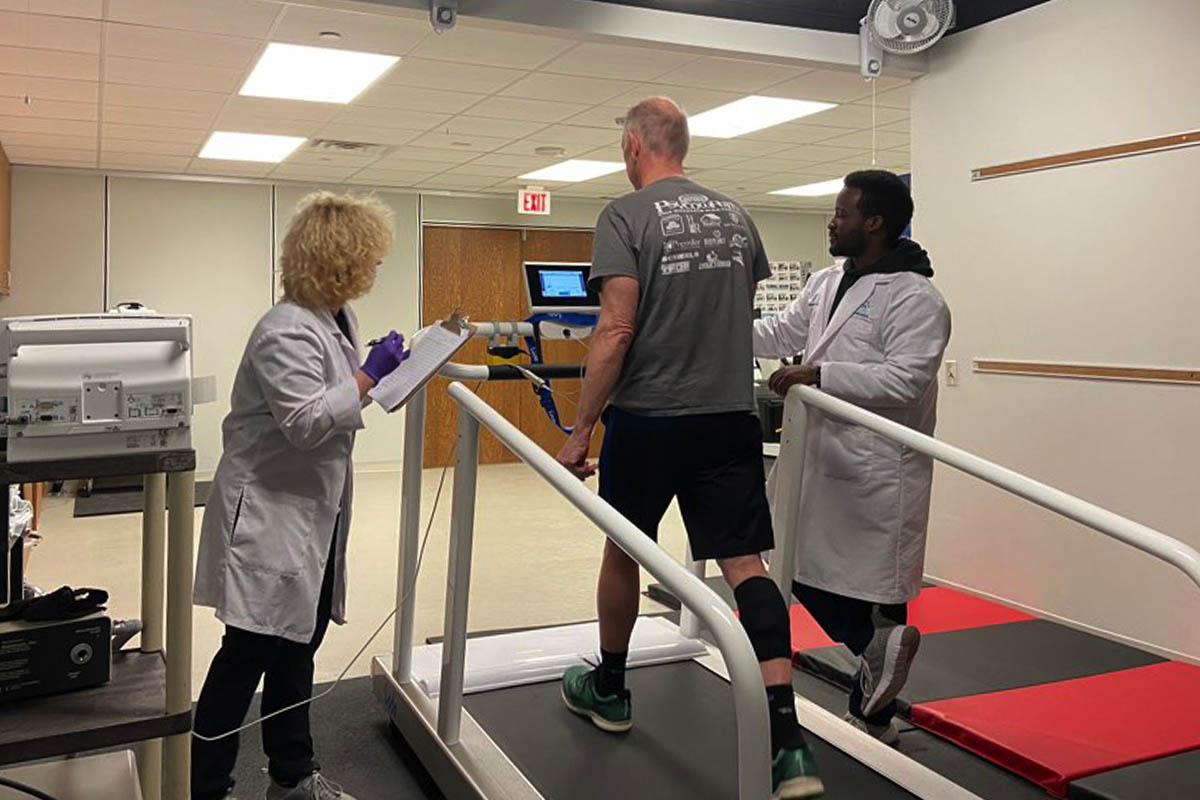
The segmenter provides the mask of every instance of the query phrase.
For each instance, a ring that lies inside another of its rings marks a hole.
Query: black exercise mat
[[[1171,800],[1195,797],[1200,794],[1200,750],[1195,750],[1079,779],[1070,785],[1068,797],[1074,800]]]
[[[693,661],[631,670],[627,678],[633,694],[635,725],[629,734],[617,736],[600,731],[587,720],[570,713],[563,705],[558,681],[467,696],[467,710],[546,797],[579,800],[594,798],[653,798],[657,800],[726,800],[736,796],[735,718],[728,684]],[[826,788],[826,800],[911,800],[912,795],[816,737],[810,736]]]
[[[141,513],[143,506],[143,492],[140,486],[133,489],[120,489],[99,491],[94,490],[90,496],[77,496],[75,500],[73,516],[79,518],[131,513]],[[195,483],[195,507],[204,507],[207,503],[211,488],[211,481],[201,481]]]
[[[902,695],[901,711],[906,713],[907,705],[1052,683],[1149,665],[1163,661],[1160,657],[1058,624],[1042,620],[1031,620],[925,635]],[[804,652],[797,657],[797,666],[848,688],[857,662],[841,645]]]
[[[436,785],[404,741],[394,729],[372,691],[371,678],[363,677],[344,681],[330,696],[315,703],[311,709],[311,724],[316,754],[325,775],[359,800],[445,800]],[[237,797],[249,800],[262,797],[269,783],[261,742],[261,726],[256,726],[242,734],[238,763],[235,773]],[[260,713],[258,695],[247,719],[257,719]],[[314,686],[314,694],[320,694],[329,684]]]

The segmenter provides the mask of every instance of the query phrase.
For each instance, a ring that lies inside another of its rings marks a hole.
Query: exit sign
[[[551,197],[549,191],[540,189],[520,189],[518,193],[518,212],[522,214],[547,215],[551,214]]]

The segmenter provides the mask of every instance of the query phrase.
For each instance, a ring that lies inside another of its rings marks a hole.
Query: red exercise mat
[[[1056,796],[1065,798],[1069,782],[1089,775],[1200,748],[1200,668],[1176,662],[1162,663],[1062,682],[913,705],[910,721],[1038,784]]]
[[[924,588],[908,606],[909,624],[918,628],[924,635],[1031,620],[1032,616],[985,599],[953,589],[944,587]]]

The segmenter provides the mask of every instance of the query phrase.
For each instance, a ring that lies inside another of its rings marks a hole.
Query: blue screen
[[[587,296],[587,291],[582,271],[572,270],[538,270],[541,292],[544,298],[583,298]]]

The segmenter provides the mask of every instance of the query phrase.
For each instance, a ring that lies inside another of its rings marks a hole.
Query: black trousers
[[[861,656],[870,642],[875,632],[874,613],[877,609],[879,614],[889,621],[902,625],[907,623],[907,604],[885,605],[833,593],[794,581],[792,588],[795,596],[831,639],[844,645],[856,655]],[[872,717],[863,717],[862,708],[861,675],[855,675],[849,702],[849,711],[855,716],[876,725],[887,725],[896,713],[895,700]]]
[[[242,726],[260,679],[264,680],[261,713],[268,714],[312,697],[315,654],[325,635],[331,615],[337,537],[336,530],[326,567],[317,608],[316,627],[311,641],[305,644],[227,626],[220,648],[212,662],[194,713],[194,730],[201,735],[214,736]],[[294,785],[320,768],[314,757],[308,704],[262,722],[263,745],[272,779],[283,785]],[[239,748],[239,736],[235,735],[210,743],[192,737],[191,799],[195,800],[220,800],[234,787],[233,773]]]

